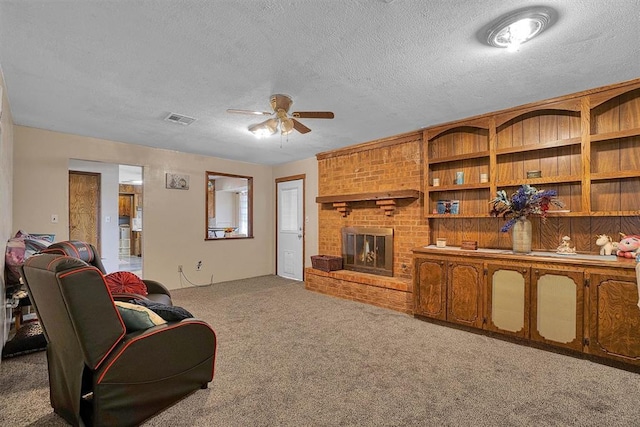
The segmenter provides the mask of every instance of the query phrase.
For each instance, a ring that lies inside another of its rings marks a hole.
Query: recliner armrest
[[[147,287],[147,290],[149,294],[156,293],[160,293],[168,295],[170,298],[171,294],[170,291],[162,284],[161,283],[154,280],[145,279],[141,280],[144,282]]]
[[[210,325],[201,320],[190,318],[178,322],[174,322],[127,334],[123,340],[116,346],[100,369],[97,378],[97,384],[120,383],[127,383],[131,384],[156,381],[178,375],[203,363],[211,363],[211,374],[209,381],[213,378],[213,368],[215,360],[216,346],[216,335]],[[155,359],[153,363],[148,363],[151,358]]]

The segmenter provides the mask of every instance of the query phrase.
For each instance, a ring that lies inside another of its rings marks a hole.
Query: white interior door
[[[303,189],[303,179],[296,179],[296,180],[277,182],[277,275],[296,280],[303,280],[303,251],[304,243],[303,200],[304,196]]]

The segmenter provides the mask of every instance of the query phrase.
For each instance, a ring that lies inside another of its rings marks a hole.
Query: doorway
[[[84,160],[69,159],[69,175],[75,172],[98,175],[100,180],[96,191],[80,193],[73,190],[73,183],[69,181],[69,225],[70,229],[69,238],[90,241],[90,238],[74,234],[70,228],[74,225],[73,212],[74,206],[86,204],[93,196],[94,204],[99,207],[96,217],[96,225],[94,229],[98,237],[96,248],[100,254],[101,259],[107,273],[118,271],[131,271],[138,275],[142,275],[142,193],[143,167]],[[119,200],[121,189],[125,192],[135,196],[135,201],[131,206],[131,212],[128,216],[128,237],[134,248],[138,248],[137,256],[121,260],[119,255],[120,251],[121,224]]]
[[[119,271],[130,271],[142,277],[142,213],[143,199],[142,176],[142,168],[138,166],[123,165],[119,165],[118,220],[119,232],[118,265]]]
[[[276,266],[277,276],[303,281],[304,249],[304,187],[305,175],[298,175],[293,177],[280,178],[276,180],[277,192],[277,198],[276,203],[277,207],[276,224],[277,235]]]

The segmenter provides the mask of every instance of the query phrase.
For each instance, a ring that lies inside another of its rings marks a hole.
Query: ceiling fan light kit
[[[227,113],[257,115],[275,115],[275,116],[263,122],[249,126],[247,129],[257,137],[261,138],[273,135],[280,130],[280,135],[288,135],[295,130],[302,134],[308,133],[312,130],[297,120],[297,118],[330,119],[334,119],[334,113],[329,111],[313,112],[292,112],[289,117],[288,112],[293,102],[290,96],[282,94],[275,94],[270,97],[270,103],[273,113],[238,109],[227,109]]]
[[[540,6],[516,10],[499,18],[490,24],[486,32],[486,41],[488,45],[500,48],[506,48],[511,51],[517,51],[522,44],[541,34],[544,30],[551,26],[557,19],[557,13],[553,8]]]

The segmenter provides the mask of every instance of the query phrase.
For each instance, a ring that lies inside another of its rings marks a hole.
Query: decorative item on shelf
[[[532,178],[541,178],[541,171],[539,170],[532,170],[526,172],[527,178],[531,179]]]
[[[460,185],[464,184],[464,172],[462,171],[457,171],[455,175],[455,183],[456,185]]]
[[[439,186],[440,186],[440,179],[438,178],[433,178],[432,186],[436,187]]]
[[[561,244],[557,247],[556,253],[558,254],[567,255],[575,255],[576,253],[576,249],[571,244],[571,238],[568,236],[563,236]]]
[[[441,248],[447,247],[446,246],[446,239],[444,238],[437,238],[436,243],[436,247]]]
[[[531,223],[528,218],[531,216],[540,216],[544,222],[548,210],[551,205],[559,207],[564,207],[563,203],[556,198],[557,194],[556,190],[538,190],[534,187],[524,184],[508,198],[505,190],[498,190],[495,198],[489,202],[492,206],[491,211],[491,216],[502,217],[507,221],[501,229],[502,232],[506,232],[513,228],[513,251],[517,253],[526,253],[531,252],[531,242],[532,238]]]
[[[476,250],[478,249],[478,245],[477,241],[465,240],[463,240],[461,244],[461,249],[466,250]]]
[[[235,231],[235,228],[231,227],[228,227],[224,229],[224,236],[227,237],[231,237],[233,232]]]
[[[616,254],[617,256],[622,257],[633,259],[640,253],[640,235],[628,235],[621,233],[620,234],[622,238],[618,244]]]
[[[459,214],[459,200],[438,200],[437,205],[437,214]]]
[[[596,245],[600,247],[600,255],[615,255],[618,247],[618,242],[613,242],[611,237],[607,235],[604,234],[596,236]]]
[[[481,173],[480,176],[480,183],[487,183],[488,181],[488,174],[486,173]]]

